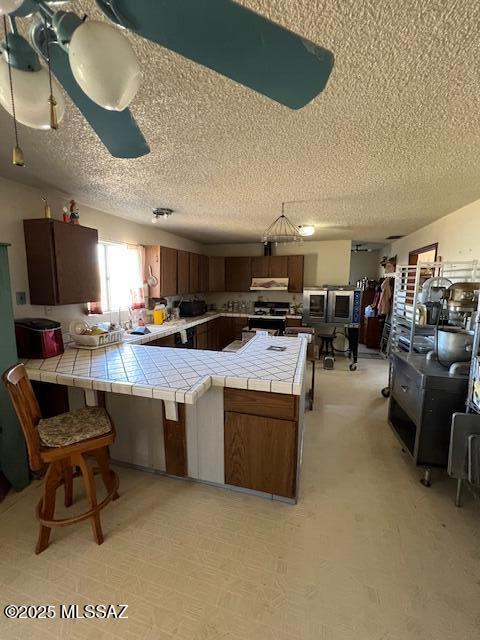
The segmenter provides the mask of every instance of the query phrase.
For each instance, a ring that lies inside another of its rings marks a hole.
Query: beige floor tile
[[[379,394],[387,379],[385,362],[365,360],[353,374],[339,361],[334,371],[318,370],[315,412],[308,413],[299,505],[293,506],[197,484],[121,469],[121,498],[102,513],[105,542],[100,548],[92,542],[89,524],[53,531],[51,547],[37,558],[33,552],[37,531],[33,513],[41,488],[37,481],[21,494],[11,494],[0,506],[0,606],[11,603],[129,603],[129,620],[26,621],[0,619],[0,639],[138,640],[462,640],[480,638],[480,546],[478,542],[480,508],[470,499],[460,511],[453,506],[454,483],[443,475],[428,491],[418,481],[420,474],[401,451],[386,423],[386,402]],[[79,488],[77,509],[83,507]]]

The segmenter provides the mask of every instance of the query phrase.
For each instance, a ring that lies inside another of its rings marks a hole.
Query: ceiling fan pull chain
[[[50,94],[48,100],[50,107],[50,128],[53,130],[58,130],[57,102],[53,94],[52,77],[51,64],[50,45],[50,41],[49,26],[47,22],[46,18],[44,18],[45,28],[46,48]]]
[[[12,108],[12,112],[14,124],[15,146],[13,150],[12,163],[16,166],[22,167],[25,166],[24,155],[22,150],[19,145],[17,120],[16,118],[12,76],[10,54],[10,49],[8,41],[7,19],[5,14],[3,20],[7,58],[9,79]]]

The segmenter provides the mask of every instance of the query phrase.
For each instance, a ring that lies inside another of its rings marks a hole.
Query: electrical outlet
[[[26,292],[22,291],[17,291],[16,294],[16,304],[19,305],[26,305]]]
[[[45,306],[45,315],[50,317],[53,312],[53,308],[50,306]]]

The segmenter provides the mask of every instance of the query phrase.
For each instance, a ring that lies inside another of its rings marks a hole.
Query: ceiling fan
[[[372,252],[372,249],[366,247],[362,248],[364,244],[360,243],[356,243],[352,249],[351,248],[351,253],[370,252]]]
[[[33,105],[41,95],[47,93],[51,113],[55,102],[57,118],[61,120],[63,99],[55,80],[47,86],[42,60],[80,110],[112,155],[121,158],[136,158],[149,153],[150,149],[128,107],[140,85],[141,69],[128,40],[117,27],[121,27],[180,54],[292,109],[301,109],[325,88],[334,64],[334,57],[332,53],[231,0],[96,0],[97,6],[113,24],[82,18],[74,12],[59,10],[57,5],[66,3],[50,0],[0,0],[0,15],[8,15],[10,27],[5,43],[0,44],[0,103],[11,113],[10,85],[7,81],[7,72],[11,74],[18,104],[17,119],[21,123],[38,128],[49,128],[47,102],[43,102],[43,120]],[[16,18],[34,16],[29,32],[29,42],[18,33],[15,22]]]

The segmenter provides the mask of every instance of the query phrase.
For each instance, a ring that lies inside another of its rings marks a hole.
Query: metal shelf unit
[[[388,353],[390,358],[389,377],[389,385],[382,389],[382,396],[388,397],[390,393],[392,368],[391,363],[393,353],[397,352],[416,353],[426,352],[434,348],[434,341],[435,325],[422,325],[418,324],[419,314],[419,296],[422,286],[421,282],[422,274],[428,270],[432,277],[440,277],[449,279],[452,283],[477,281],[480,276],[480,271],[478,261],[459,262],[425,262],[414,265],[398,265],[395,274],[395,284],[390,321],[391,325]],[[431,342],[427,339],[431,337]]]
[[[472,357],[469,376],[467,404],[467,412],[472,413],[480,413],[480,401],[475,401],[475,381],[480,379],[480,358],[479,354],[480,348],[480,295],[479,297],[476,316],[474,328],[474,335],[472,347]]]
[[[447,262],[419,263],[415,265],[398,265],[395,275],[395,285],[391,319],[392,324],[391,347],[391,352],[400,351],[411,353],[416,351],[422,352],[422,341],[427,346],[426,337],[435,335],[435,325],[418,325],[419,313],[418,307],[421,288],[420,280],[423,272],[427,270],[435,277],[447,278],[452,284],[460,282],[473,282],[478,280],[480,273],[477,260],[468,262]]]

